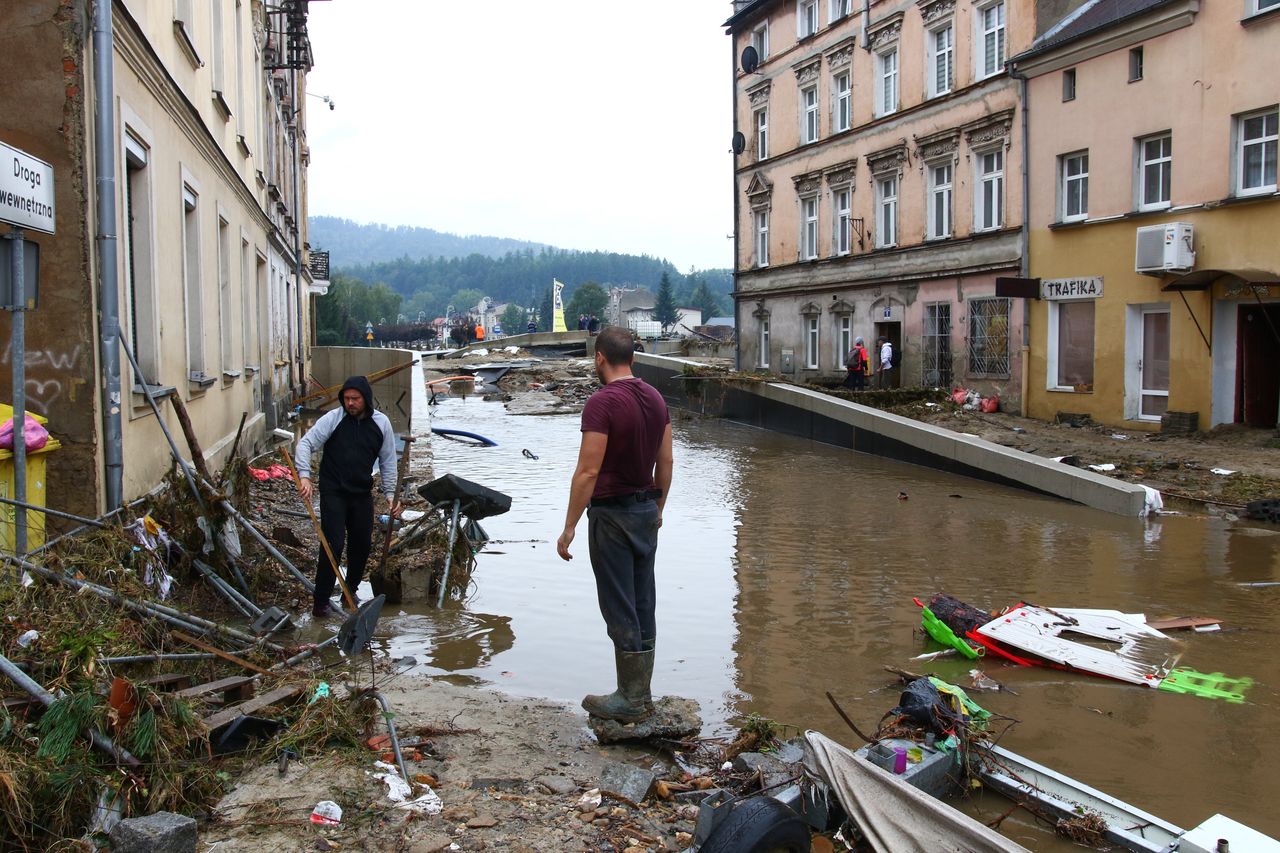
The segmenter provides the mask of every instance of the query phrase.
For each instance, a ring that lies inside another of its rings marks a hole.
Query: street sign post
[[[24,312],[27,308],[26,279],[27,250],[23,227],[51,234],[55,232],[54,173],[51,165],[0,141],[0,222],[11,224],[14,229],[3,237],[9,242],[10,302],[8,309],[12,311],[12,329],[11,336],[14,442],[14,497],[16,501],[14,517],[14,554],[19,557],[25,556],[27,546],[26,491],[25,402],[25,329]]]

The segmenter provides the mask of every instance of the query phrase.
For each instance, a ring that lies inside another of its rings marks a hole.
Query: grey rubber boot
[[[613,693],[605,695],[587,695],[582,702],[582,707],[592,716],[627,723],[641,722],[652,714],[652,706],[646,704],[653,664],[654,654],[653,650],[638,652],[615,651],[618,688]]]

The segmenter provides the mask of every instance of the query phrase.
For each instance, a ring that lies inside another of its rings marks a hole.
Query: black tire
[[[733,807],[729,815],[725,817],[699,849],[699,853],[808,853],[811,847],[811,835],[808,825],[790,808],[771,797],[757,796]]]

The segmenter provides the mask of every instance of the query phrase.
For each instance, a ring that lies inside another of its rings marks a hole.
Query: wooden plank
[[[214,693],[222,693],[225,698],[229,700],[233,698],[247,698],[252,695],[253,676],[232,676],[181,690],[176,694],[181,698],[195,698]]]
[[[279,687],[274,690],[233,706],[227,707],[204,719],[204,723],[209,731],[213,731],[232,722],[241,714],[250,715],[268,706],[295,698],[303,692],[302,687],[297,685]]]
[[[1147,620],[1148,627],[1163,631],[1168,630],[1191,629],[1213,625],[1220,625],[1221,619],[1209,617],[1177,617],[1159,620]]]
[[[178,690],[187,688],[190,684],[190,675],[175,673],[166,673],[148,677],[140,681],[142,685],[160,690]]]

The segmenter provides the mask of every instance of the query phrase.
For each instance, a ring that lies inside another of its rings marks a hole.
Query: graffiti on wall
[[[51,407],[60,401],[75,402],[78,388],[85,383],[83,372],[78,366],[81,360],[82,346],[78,344],[68,349],[52,346],[41,349],[27,349],[24,363],[27,410],[48,416]],[[6,346],[0,363],[7,367],[11,366],[11,344]]]

